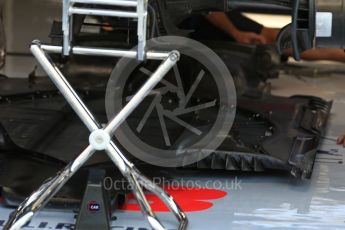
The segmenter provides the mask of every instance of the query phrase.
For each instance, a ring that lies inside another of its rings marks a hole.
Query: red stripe
[[[165,188],[165,190],[172,196],[182,209],[183,211],[188,212],[204,211],[210,209],[213,205],[213,203],[209,201],[220,199],[226,196],[227,194],[225,191],[213,189],[197,188],[199,189],[193,188],[186,188],[180,187],[182,188],[173,188],[175,189]],[[165,205],[156,195],[152,194],[148,194],[146,197],[150,203],[153,211],[158,212],[169,212],[169,209]],[[140,207],[135,198],[133,194],[127,195],[127,200],[125,204],[119,210],[132,211],[140,211]]]

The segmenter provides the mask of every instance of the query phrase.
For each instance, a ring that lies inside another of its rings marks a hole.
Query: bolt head
[[[92,147],[96,150],[100,151],[105,150],[110,143],[111,139],[110,135],[106,132],[104,130],[100,129],[101,130],[97,130],[93,131],[89,137],[89,142]]]

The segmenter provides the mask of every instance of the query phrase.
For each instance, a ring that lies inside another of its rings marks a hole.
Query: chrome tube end
[[[169,57],[171,60],[171,61],[176,62],[178,62],[180,59],[181,55],[179,51],[175,50],[174,50],[170,52]]]
[[[33,42],[32,40],[30,47],[35,46],[41,47],[42,44],[40,40],[34,40]]]

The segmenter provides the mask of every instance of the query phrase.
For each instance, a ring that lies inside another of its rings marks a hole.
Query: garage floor
[[[335,138],[345,130],[345,124],[343,120],[345,116],[345,76],[340,70],[345,69],[343,65],[336,64],[328,65],[324,63],[303,63],[310,67],[305,71],[298,70],[298,75],[283,74],[279,79],[271,81],[273,93],[277,95],[286,96],[299,94],[319,96],[334,101],[334,105],[327,132],[319,151],[312,179],[304,181],[296,180],[285,174],[257,174],[210,172],[181,171],[173,172],[178,179],[167,189],[187,212],[190,222],[190,229],[320,229],[345,229],[345,164],[345,149],[335,145]],[[38,215],[25,229],[70,229],[75,221],[75,213],[71,210],[46,210]],[[129,200],[123,211],[113,212],[115,221],[112,222],[113,229],[143,230],[150,229],[133,200]],[[151,195],[150,199],[159,215],[167,225],[169,229],[175,229],[174,220],[166,211],[164,207]],[[0,212],[0,226],[3,225],[12,210],[1,207]],[[320,67],[337,68],[337,74],[326,71],[320,72]],[[200,189],[183,189],[182,186],[189,187],[194,185]]]

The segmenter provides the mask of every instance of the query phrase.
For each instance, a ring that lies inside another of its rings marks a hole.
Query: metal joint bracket
[[[105,150],[108,145],[110,144],[111,138],[109,134],[105,131],[101,129],[100,129],[92,132],[89,137],[89,142],[92,147],[96,150],[100,151]]]

